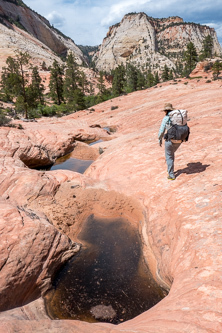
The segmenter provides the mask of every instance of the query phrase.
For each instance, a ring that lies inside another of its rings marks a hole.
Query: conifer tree
[[[137,86],[136,90],[142,90],[144,88],[145,84],[145,77],[143,73],[138,69],[137,70]]]
[[[124,87],[126,82],[126,73],[125,66],[122,64],[115,68],[112,73],[113,77],[112,86],[112,92],[113,96],[117,96],[121,95],[124,91]]]
[[[196,49],[193,43],[191,42],[190,41],[187,45],[186,50],[184,54],[184,59],[185,63],[184,74],[187,78],[189,75],[195,67],[198,61],[198,57]]]
[[[178,62],[177,60],[176,65],[175,71],[176,75],[182,76],[183,72],[183,65],[179,60]]]
[[[16,107],[25,111],[25,118],[28,118],[28,110],[27,89],[28,83],[27,74],[25,73],[25,69],[28,65],[31,57],[27,52],[23,52],[17,51],[15,58],[8,57],[6,61],[7,67],[3,67],[3,71],[1,80],[1,84],[2,90],[6,95],[9,99],[16,97]]]
[[[14,96],[18,96],[18,95],[21,90],[21,76],[19,70],[19,66],[18,62],[14,60],[11,56],[9,56],[6,61],[6,63],[7,67],[3,67],[2,69],[1,86],[1,90],[5,95],[7,99],[11,101],[12,100]]]
[[[78,80],[79,86],[83,94],[85,95],[85,93],[89,92],[89,80],[88,82],[86,74],[82,71],[80,71],[79,74],[79,82]]]
[[[78,68],[78,66],[75,60],[73,53],[69,53],[68,57],[67,58],[65,73],[64,84],[63,91],[64,89],[64,96],[65,98],[68,103],[72,103],[74,100],[75,91],[78,87],[78,82],[80,75]]]
[[[169,69],[167,65],[165,63],[164,69],[162,73],[162,77],[161,75],[163,82],[170,80],[169,79]]]
[[[45,62],[46,61],[43,61],[41,67],[43,68],[41,69],[45,71],[48,70],[47,66]]]
[[[213,44],[213,38],[209,35],[205,37],[203,41],[203,45],[202,56],[203,59],[210,58],[212,58]]]
[[[146,86],[149,88],[153,86],[154,84],[155,79],[153,74],[152,73],[150,69],[149,70],[147,76],[147,82]]]
[[[97,87],[99,89],[99,93],[101,97],[104,93],[105,93],[106,89],[104,82],[104,74],[101,70],[99,73],[99,77]]]
[[[49,86],[50,90],[50,94],[54,102],[59,105],[64,101],[63,92],[63,87],[64,83],[63,80],[64,70],[64,66],[59,64],[57,60],[54,60],[54,61],[50,70],[50,81]]]
[[[137,90],[137,84],[138,76],[136,67],[129,63],[126,66],[126,88],[127,92],[132,92]]]
[[[172,69],[170,69],[169,76],[169,80],[173,80],[173,73]]]
[[[25,66],[27,66],[31,57],[30,56],[27,52],[23,53],[24,52],[17,52],[16,55],[16,61],[18,62],[20,70],[21,80],[21,84],[22,88],[20,96],[21,100],[20,104],[21,103],[24,107],[25,111],[25,118],[28,118],[28,107],[26,89],[26,85],[28,84],[28,80],[25,74]]]
[[[77,88],[74,93],[74,104],[75,110],[83,110],[85,107],[85,96],[81,89]]]
[[[213,68],[213,73],[214,79],[218,79],[218,77],[222,69],[222,63],[218,60],[216,60],[213,65],[212,70]]]
[[[35,65],[32,69],[32,82],[30,86],[28,87],[33,91],[33,95],[35,100],[38,104],[44,105],[44,89],[45,91],[44,85],[40,82],[42,82],[42,80],[39,74],[38,67],[36,66]]]
[[[160,81],[158,72],[155,72],[154,79],[154,85],[158,84]]]

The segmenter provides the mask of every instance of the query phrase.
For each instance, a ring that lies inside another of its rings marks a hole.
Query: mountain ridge
[[[7,46],[13,49],[13,44],[20,44],[20,37],[22,39],[23,31],[27,32],[31,37],[31,39],[35,38],[39,41],[35,44],[42,43],[41,47],[44,48],[45,47],[50,49],[53,54],[54,52],[54,58],[64,56],[70,51],[74,53],[78,64],[82,64],[86,62],[86,58],[84,56],[82,52],[76,45],[71,38],[67,37],[57,29],[51,26],[48,20],[25,5],[26,4],[22,1],[13,0],[7,1],[6,0],[0,3],[0,11],[1,25],[5,25],[7,29],[14,31],[14,36],[13,33],[14,42]],[[4,32],[6,35],[10,33],[5,30]],[[3,34],[0,39],[4,39]],[[26,42],[29,43],[29,37]],[[52,53],[49,57],[52,57]],[[29,49],[27,44],[27,49]]]
[[[186,46],[189,42],[193,42],[199,54],[203,46],[203,41],[206,36],[211,35],[213,42],[213,52],[221,56],[222,54],[222,49],[218,41],[215,29],[207,26],[183,21],[179,16],[175,16],[159,19],[152,18],[143,12],[140,13],[132,13],[126,14],[120,22],[110,27],[105,38],[100,46],[99,50],[93,59],[97,69],[109,72],[122,63],[130,62],[143,69],[150,68],[154,70],[158,68],[162,70],[165,64],[170,68],[175,68],[175,63],[181,56]]]

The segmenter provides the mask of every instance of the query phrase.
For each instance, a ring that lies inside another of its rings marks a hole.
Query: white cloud
[[[65,18],[62,15],[55,11],[53,11],[46,16],[46,17],[50,22],[53,25],[58,28],[59,28],[63,27],[65,22]]]
[[[96,45],[101,44],[103,39],[106,35],[109,26],[121,21],[124,15],[130,12],[145,12],[146,14],[155,18],[162,18],[170,16],[180,16],[187,22],[201,23],[208,22],[214,22],[214,27],[218,35],[218,39],[222,42],[222,19],[221,15],[222,9],[222,0],[215,0],[212,6],[212,0],[139,0],[48,0],[24,0],[27,5],[43,16],[48,18],[52,24],[62,31],[66,35],[72,38],[77,44],[88,45]]]
[[[147,4],[151,2],[153,0],[137,0],[139,1],[131,0],[124,1],[113,4],[110,8],[108,15],[102,19],[101,24],[102,26],[106,26],[112,24],[117,21],[122,19],[124,15],[130,12],[136,12],[141,11],[141,7],[143,8],[145,4]]]

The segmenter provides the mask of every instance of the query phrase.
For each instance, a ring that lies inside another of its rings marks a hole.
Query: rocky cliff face
[[[135,65],[143,69],[150,68],[154,70],[163,69],[165,64],[170,68],[174,67],[177,59],[182,53],[188,42],[192,41],[196,47],[197,51],[201,51],[203,39],[208,35],[211,35],[214,43],[213,48],[213,52],[221,56],[222,50],[219,43],[214,29],[194,23],[186,23],[179,17],[170,17],[167,19],[156,19],[149,17],[143,13],[125,15],[121,22],[111,27],[103,41],[99,51],[94,58],[97,69],[109,71],[122,63],[129,61]]]
[[[56,56],[66,55],[69,49],[74,53],[78,64],[82,64],[85,60],[82,52],[71,39],[63,35],[57,30],[50,26],[50,23],[44,18],[30,9],[21,1],[1,1],[0,6],[0,27],[1,47],[0,52],[4,54],[10,53],[14,50],[19,48],[20,50],[27,51],[35,58],[42,58],[49,61]]]

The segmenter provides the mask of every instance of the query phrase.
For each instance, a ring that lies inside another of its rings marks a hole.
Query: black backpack
[[[183,125],[174,124],[167,132],[164,136],[164,139],[167,141],[172,140],[170,139],[177,140],[188,141],[190,132],[189,126],[188,128],[187,124]],[[182,118],[182,124],[183,122],[183,118],[182,114],[179,109],[178,111],[179,111]]]

